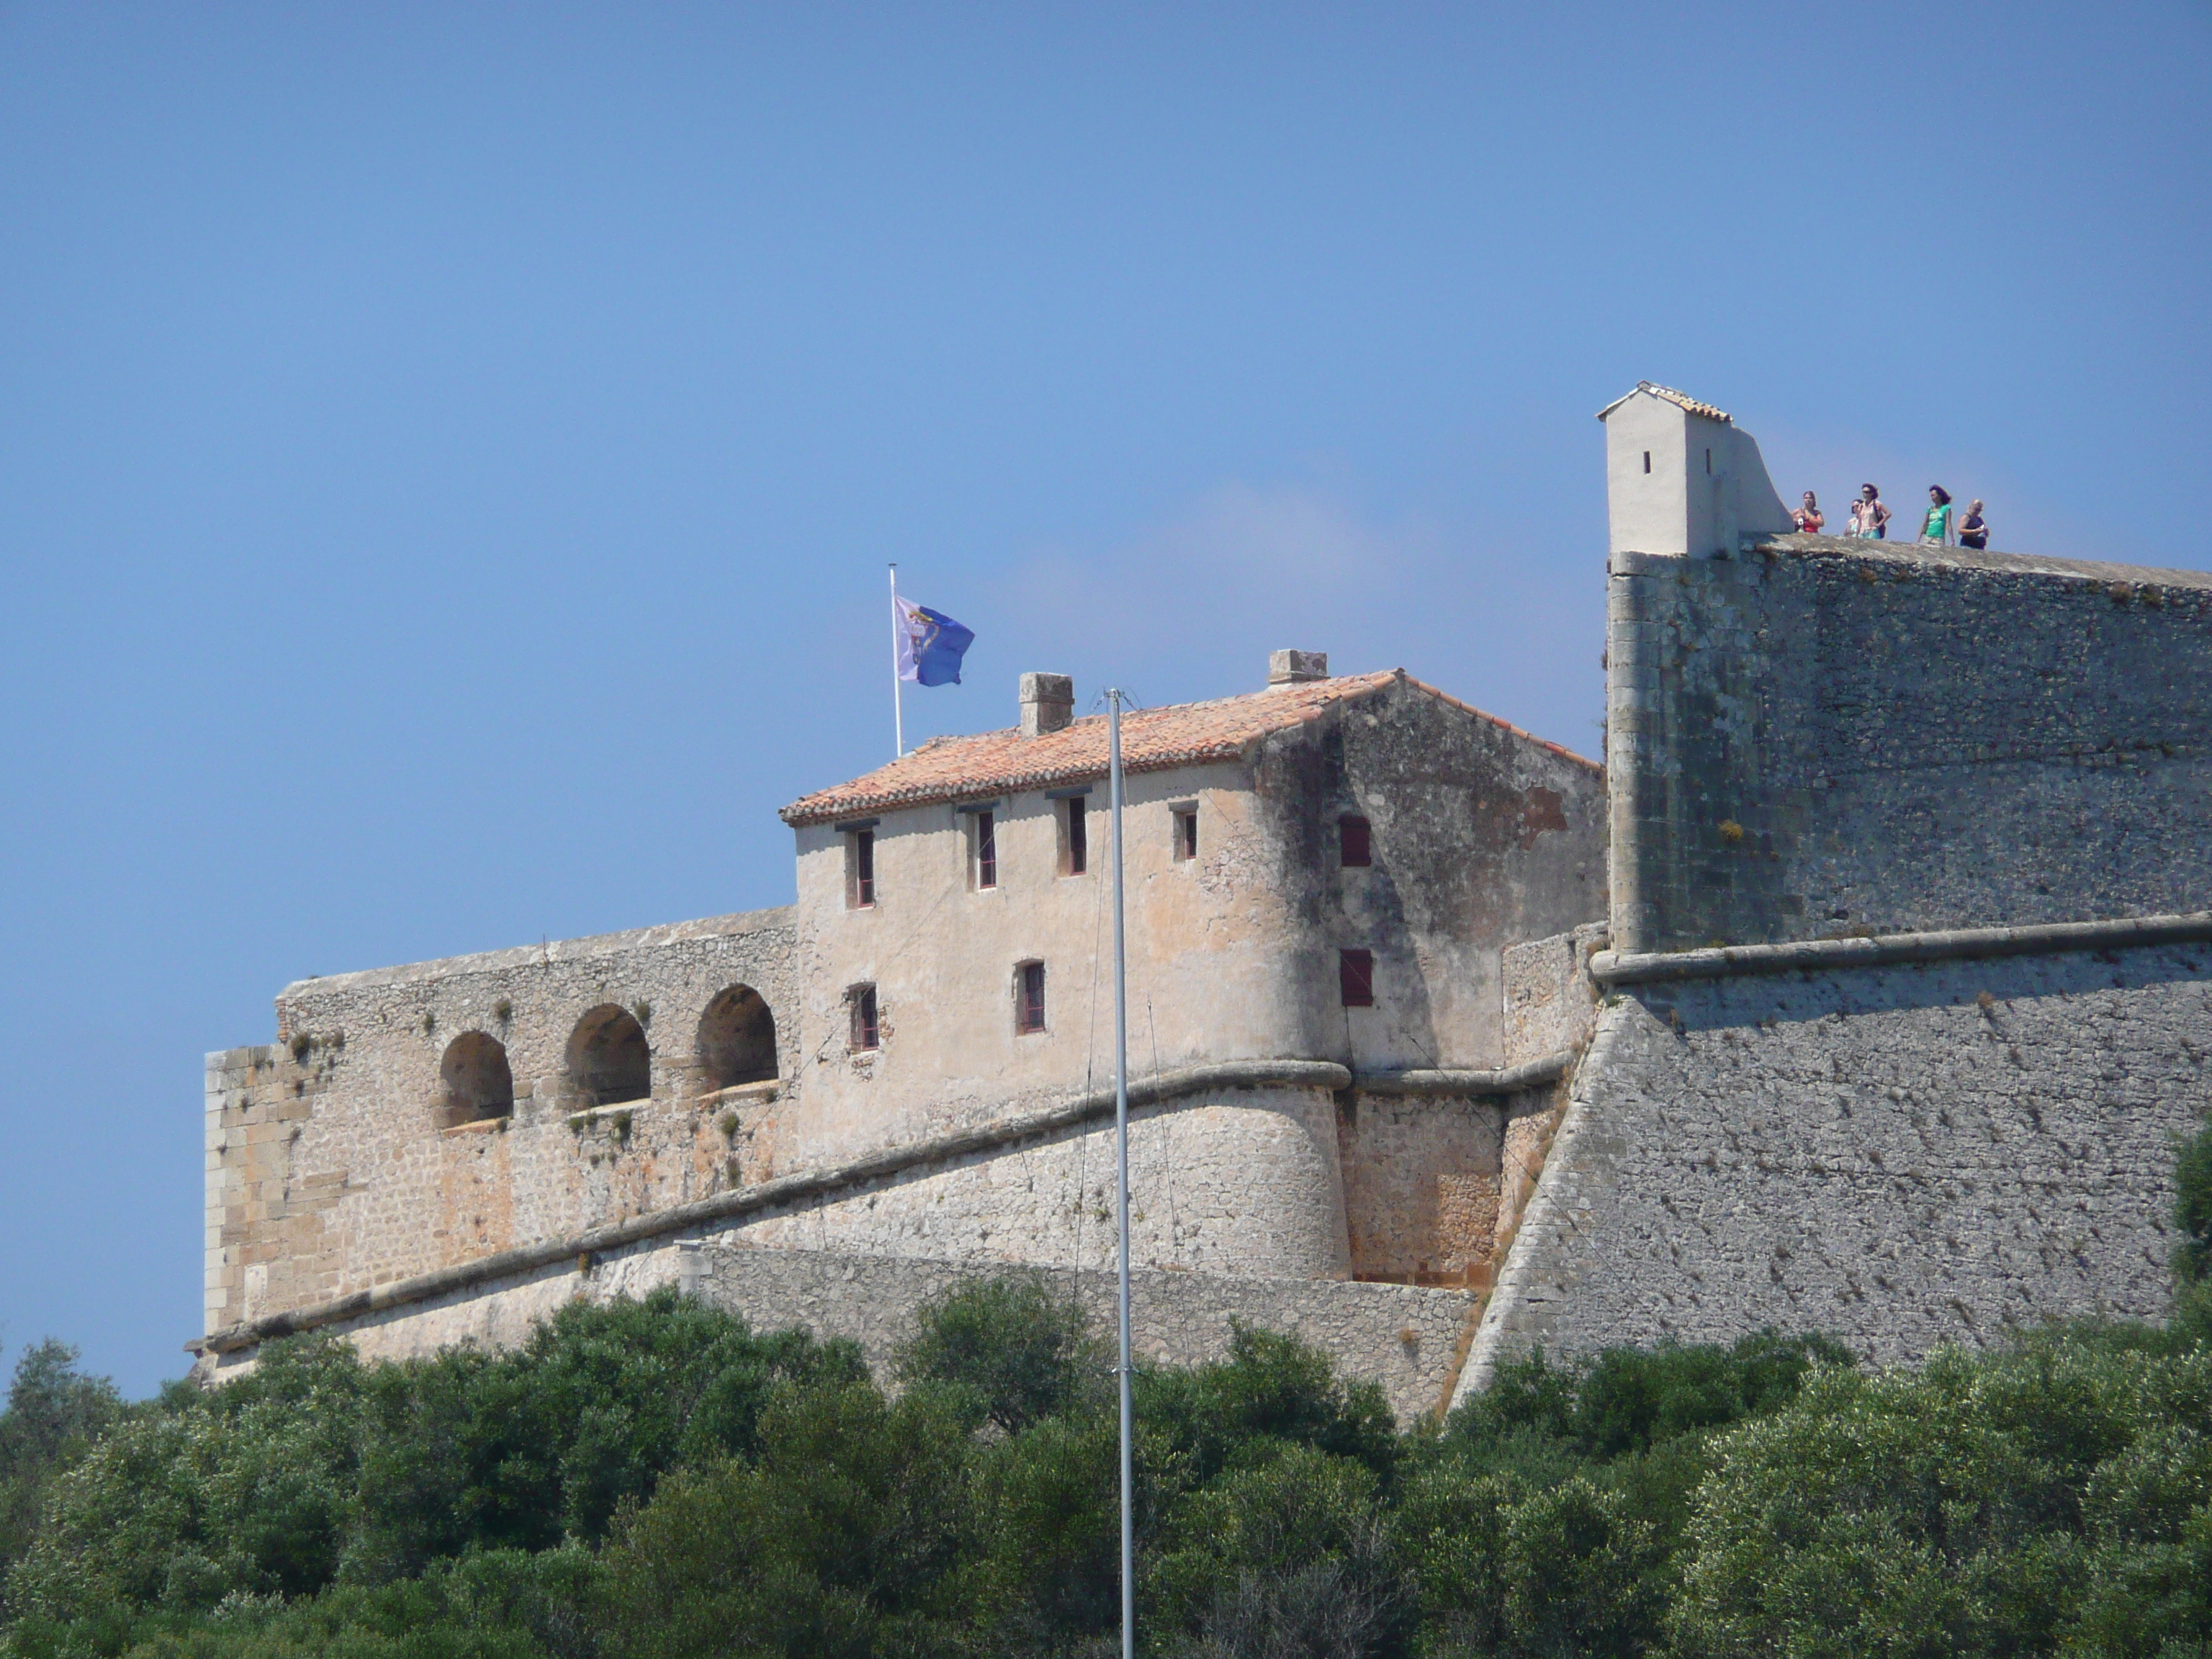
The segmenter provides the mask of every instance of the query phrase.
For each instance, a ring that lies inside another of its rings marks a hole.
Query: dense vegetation
[[[253,1375],[210,1395],[181,1386],[131,1407],[50,1342],[22,1357],[0,1426],[0,1527],[8,1654],[157,1659],[438,1658],[1109,1655],[1116,1647],[1115,1420],[1108,1362],[1076,1312],[1034,1282],[975,1284],[925,1312],[890,1392],[874,1385],[850,1346],[769,1334],[675,1296],[562,1312],[520,1351],[363,1367],[343,1345],[303,1338],[272,1346]],[[1990,1355],[1944,1354],[1921,1370],[1864,1373],[1831,1342],[1764,1334],[1732,1346],[1615,1350],[1571,1365],[1526,1358],[1445,1425],[1399,1432],[1379,1396],[1292,1340],[1246,1330],[1222,1363],[1139,1377],[1140,1611],[1149,1652],[1194,1656],[2212,1655],[2212,1131],[2184,1151],[2176,1314],[2168,1325],[2054,1328]]]

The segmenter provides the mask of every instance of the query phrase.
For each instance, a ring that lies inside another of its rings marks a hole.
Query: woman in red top
[[[1825,526],[1825,520],[1818,507],[1814,492],[1808,490],[1803,494],[1803,506],[1793,514],[1797,532],[1803,534],[1820,534]]]

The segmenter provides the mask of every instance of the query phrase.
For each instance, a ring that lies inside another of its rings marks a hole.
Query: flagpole
[[[1134,1659],[1133,1421],[1128,1149],[1127,1049],[1123,839],[1123,777],[1121,738],[1121,692],[1111,688],[1106,693],[1109,715],[1109,790],[1114,910],[1115,1103],[1119,1251],[1118,1266],[1121,1564],[1123,1659]]]
[[[898,606],[896,582],[896,565],[895,561],[889,565],[893,627],[891,665],[893,672],[895,719],[895,758],[903,756],[902,715],[902,686],[900,677],[898,656],[899,631],[902,620]]]

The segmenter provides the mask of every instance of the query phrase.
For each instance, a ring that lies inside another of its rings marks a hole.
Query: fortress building
[[[2212,1101],[2212,576],[1793,534],[1752,439],[1717,409],[1647,384],[1605,410],[1610,514],[1607,765],[1601,769],[1398,672],[1332,677],[1319,653],[1277,652],[1262,690],[1125,719],[1138,1346],[1179,1360],[1218,1352],[1237,1319],[1298,1332],[1385,1388],[1401,1415],[1447,1405],[1515,1347],[1729,1337],[1765,1325],[1828,1330],[1877,1358],[1908,1358],[2051,1316],[2162,1308],[2172,1142]],[[277,1042],[209,1056],[206,1328],[198,1371],[220,1377],[276,1334],[329,1327],[374,1355],[516,1338],[562,1302],[676,1284],[763,1322],[854,1336],[880,1360],[917,1303],[967,1274],[1027,1268],[1103,1311],[1111,1296],[1112,1073],[1103,719],[1075,720],[1065,677],[1029,674],[1014,727],[928,744],[872,774],[793,802],[798,901],[787,908],[293,984],[277,998]]]

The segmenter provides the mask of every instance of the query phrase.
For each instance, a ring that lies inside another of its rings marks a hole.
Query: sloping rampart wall
[[[1484,1317],[1462,1389],[1480,1385],[1501,1355],[1535,1346],[1576,1353],[1616,1343],[1731,1340],[1764,1327],[1830,1333],[1878,1362],[1920,1358],[1942,1343],[1984,1344],[2049,1319],[2097,1314],[2156,1318],[2166,1306],[2174,1146],[2212,1103],[2212,945],[1733,977],[1625,989],[1605,1008],[1517,1242]]]

